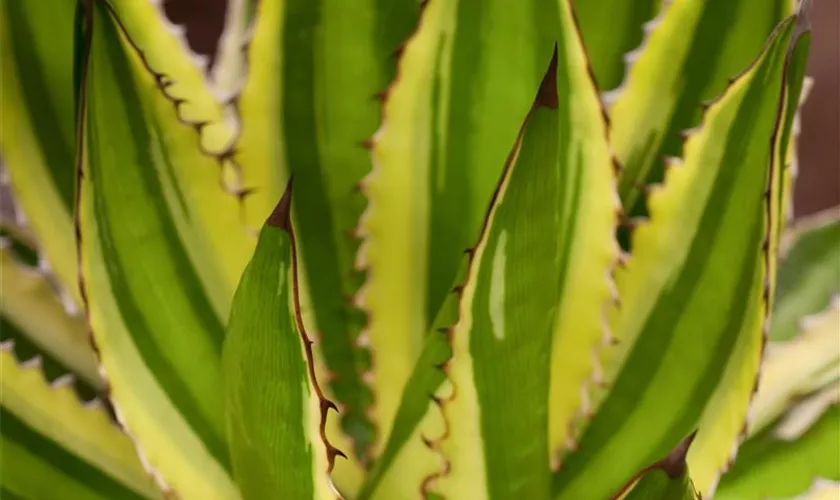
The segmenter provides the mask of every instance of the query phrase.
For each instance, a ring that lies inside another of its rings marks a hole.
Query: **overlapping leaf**
[[[567,4],[561,2],[553,11],[560,35],[556,55],[546,74],[536,102],[495,195],[479,243],[472,252],[469,276],[462,293],[458,323],[449,330],[454,358],[444,367],[452,387],[451,394],[443,395],[442,411],[448,425],[446,435],[433,442],[448,466],[427,484],[429,489],[447,498],[548,498],[551,486],[548,456],[565,443],[566,431],[593,369],[592,362],[606,333],[599,320],[610,299],[609,272],[616,250],[613,234],[617,221],[617,207],[608,201],[614,199],[613,174],[597,92],[589,77],[585,57]]]
[[[546,69],[557,34],[557,1],[533,0],[520,2],[463,0],[455,2],[433,0],[427,5],[418,29],[404,48],[396,82],[388,91],[381,128],[373,137],[373,170],[361,185],[369,203],[359,228],[365,239],[358,263],[369,270],[367,281],[357,299],[370,316],[364,337],[377,352],[388,353],[373,360],[372,375],[376,398],[375,420],[386,427],[396,413],[402,389],[420,352],[427,332],[454,283],[465,250],[475,242],[493,189]]]
[[[238,66],[248,77],[235,104],[243,125],[236,147],[247,185],[257,188],[247,197],[248,210],[267,216],[291,174],[296,178],[295,216],[300,223],[298,234],[303,281],[307,291],[302,298],[309,328],[321,342],[317,343],[333,394],[344,415],[344,428],[356,441],[356,451],[367,457],[374,437],[366,412],[373,401],[362,376],[370,364],[368,352],[360,352],[356,341],[365,318],[351,302],[363,279],[354,265],[358,242],[353,233],[365,202],[356,185],[371,168],[369,154],[360,144],[375,131],[381,113],[374,95],[393,79],[396,60],[391,55],[413,28],[418,8],[416,1],[293,1],[283,2],[240,1],[229,4],[227,29],[222,39],[222,66],[214,70],[214,85],[232,90]],[[235,42],[240,32],[238,49]]]
[[[797,399],[803,397],[812,392],[840,381],[840,303],[835,303],[826,311],[819,315],[803,318],[803,332],[795,338],[788,341],[769,343],[766,359],[763,364],[759,390],[751,406],[750,433],[758,433],[778,418]]]
[[[115,499],[155,499],[161,496],[142,467],[131,442],[114,424],[99,401],[84,405],[78,399],[67,379],[57,380],[52,386],[46,381],[36,357],[25,365],[19,365],[12,352],[13,341],[6,341],[0,347],[0,413],[3,422],[0,428],[0,487],[4,498],[63,498],[108,500]]]
[[[689,473],[686,457],[695,434],[693,434],[677,445],[667,456],[642,470],[618,492],[609,498],[613,500],[620,498],[627,500],[703,500],[695,488]]]
[[[725,461],[740,431],[755,379],[761,348],[767,296],[773,263],[764,248],[775,233],[780,172],[773,139],[782,120],[778,111],[784,100],[784,74],[789,44],[797,25],[791,18],[776,30],[759,59],[708,109],[701,128],[686,140],[684,159],[672,161],[663,185],[649,195],[650,221],[637,228],[632,239],[633,254],[625,269],[616,275],[623,307],[610,321],[620,343],[607,358],[606,376],[609,390],[579,442],[579,450],[567,457],[555,479],[559,498],[598,498],[609,494],[635,471],[662,455],[704,421],[688,458],[699,489],[705,491],[717,472],[716,462]]]
[[[243,276],[235,297],[224,346],[224,372],[228,436],[235,480],[245,500],[270,498],[325,499],[336,497],[329,476],[337,451],[327,440],[325,433],[327,413],[332,405],[323,395],[315,378],[311,341],[305,332],[300,310],[295,238],[291,221],[291,182],[289,188],[262,230],[254,255]]]

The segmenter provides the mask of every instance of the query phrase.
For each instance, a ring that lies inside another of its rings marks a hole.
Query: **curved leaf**
[[[223,358],[228,436],[235,479],[244,499],[284,498],[305,499],[328,499],[336,496],[329,478],[335,456],[341,453],[330,445],[325,436],[327,412],[334,405],[324,398],[315,378],[312,353],[312,342],[306,334],[300,314],[295,239],[291,223],[291,182],[286,193],[262,230],[254,255],[243,276],[235,297],[224,346]]]
[[[224,318],[230,304],[229,275],[214,264],[230,265],[213,258],[205,237],[209,213],[189,210],[191,203],[206,204],[218,211],[218,228],[226,228],[229,245],[243,245],[240,252],[247,256],[247,238],[235,238],[224,214],[224,195],[215,183],[217,167],[197,150],[192,131],[178,123],[170,102],[159,92],[155,78],[147,71],[106,4],[89,1],[82,72],[77,229],[83,290],[89,321],[118,414],[162,482],[181,496],[214,499],[239,497],[227,471],[229,465],[225,434],[220,362]],[[190,190],[181,189],[179,171],[189,179]]]
[[[74,199],[73,148],[74,142],[73,75],[73,16],[75,2],[63,0],[49,0],[34,2],[24,0],[4,0],[0,5],[0,76],[4,85],[0,102],[0,150],[16,201],[38,241],[44,266],[47,262],[69,294],[68,304],[80,304],[74,253],[72,214]]]
[[[765,303],[773,262],[764,247],[774,233],[779,170],[771,144],[781,119],[778,111],[784,95],[783,78],[788,45],[795,30],[794,18],[780,26],[756,63],[708,110],[702,127],[686,141],[684,160],[672,162],[664,183],[649,195],[651,221],[636,228],[632,242],[633,253],[625,269],[615,275],[623,305],[610,322],[620,342],[606,358],[606,381],[610,388],[580,441],[578,452],[569,455],[555,479],[559,499],[601,498],[613,491],[634,472],[668,451],[711,414],[727,425],[701,427],[688,459],[698,486],[703,491],[717,469],[695,470],[693,456],[705,457],[700,466],[708,468],[708,456],[727,455],[740,430],[754,382],[761,350]]]
[[[2,418],[0,449],[0,476],[3,490],[23,498],[125,499],[162,498],[143,469],[130,440],[111,420],[99,401],[83,405],[65,379],[49,385],[36,362],[19,365],[12,353],[13,342],[8,341],[0,345],[0,402]]]

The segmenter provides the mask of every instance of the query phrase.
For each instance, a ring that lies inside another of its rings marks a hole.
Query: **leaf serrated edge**
[[[624,73],[620,83],[615,88],[602,92],[600,96],[602,105],[609,109],[617,100],[621,94],[625,91],[627,83],[629,79],[629,75],[637,59],[647,46],[651,35],[663,20],[673,0],[663,0],[658,13],[651,19],[642,24],[642,39],[637,47],[625,53],[622,58],[624,69]]]
[[[608,389],[608,384],[604,377],[603,353],[616,345],[619,340],[610,327],[609,314],[611,310],[620,308],[621,302],[615,277],[617,270],[624,267],[631,256],[623,251],[616,237],[614,237],[612,263],[608,266],[605,278],[611,297],[602,305],[600,318],[602,333],[601,343],[592,350],[592,373],[580,386],[581,405],[567,424],[567,441],[563,449],[552,450],[551,469],[556,473],[562,464],[562,454],[577,451],[578,445],[575,435],[575,430],[580,430],[585,423],[593,418],[594,414],[592,401],[594,389]],[[566,0],[578,45],[582,49],[589,81],[596,94],[604,127],[605,138],[613,168],[613,178],[612,201],[619,225],[627,220],[618,191],[618,178],[624,168],[614,151],[610,139],[612,123],[609,114],[607,103],[603,100],[586,46],[572,0]]]
[[[557,46],[555,42],[555,52],[532,105],[521,126],[512,148],[507,157],[498,182],[490,199],[477,241],[474,246],[465,251],[468,258],[466,275],[461,284],[454,287],[452,293],[458,294],[458,318],[454,325],[438,330],[445,336],[452,353],[448,359],[436,367],[443,373],[445,380],[442,386],[448,389],[449,394],[441,396],[436,394],[430,395],[431,402],[439,409],[444,427],[442,434],[436,438],[421,437],[425,446],[441,458],[441,468],[425,477],[421,484],[420,493],[424,499],[429,498],[435,483],[450,473],[452,465],[441,448],[450,435],[450,419],[447,414],[447,404],[455,400],[458,390],[450,375],[451,365],[455,355],[453,341],[453,335],[468,313],[464,309],[463,293],[465,286],[473,280],[477,271],[476,257],[486,244],[491,228],[491,223],[498,208],[501,196],[507,189],[515,163],[519,153],[526,129],[536,109],[540,107],[556,107],[557,97],[556,81],[557,63]],[[548,85],[553,84],[554,89]]]
[[[0,236],[0,254],[8,254],[7,265],[14,266],[16,271],[32,280],[31,286],[42,285],[54,294],[55,298],[61,305],[69,318],[83,320],[81,309],[76,306],[69,294],[60,284],[54,274],[50,273],[50,268],[44,269],[40,252],[38,265],[33,267],[20,261],[12,252],[10,239]],[[77,372],[73,373],[65,364],[64,367],[69,371],[64,375],[72,375],[74,388],[76,380],[80,375],[90,387],[97,391],[101,390],[103,384],[94,375],[84,376],[78,366],[71,368]],[[36,342],[40,357],[45,351],[49,357],[56,358],[54,354]],[[67,310],[68,306],[65,299],[71,302],[72,310]]]
[[[8,201],[12,212],[8,218],[5,214],[0,214],[0,226],[34,251],[37,257],[37,265],[33,270],[40,274],[51,288],[60,302],[65,312],[69,317],[76,318],[81,316],[81,311],[70,292],[63,286],[53,270],[39,242],[37,237],[31,229],[28,220],[22,208],[15,202],[13,190],[5,166],[0,165],[0,188],[4,197],[8,197]],[[6,237],[0,237],[0,247],[4,250],[11,244]],[[30,266],[25,266],[28,270]]]
[[[78,403],[79,407],[93,415],[94,418],[100,418],[117,431],[127,436],[135,446],[138,458],[146,474],[167,498],[178,498],[171,496],[171,490],[161,488],[157,472],[149,465],[140,449],[136,446],[136,442],[122,423],[118,410],[115,406],[109,406],[102,397],[107,398],[110,391],[106,385],[106,390],[90,400],[86,401],[80,398],[78,393],[75,389],[76,378],[74,374],[67,373],[51,381],[47,377],[43,370],[43,359],[40,353],[26,360],[20,360],[15,350],[15,342],[13,338],[0,342],[0,352],[8,354],[19,370],[34,373],[50,391],[57,393],[67,393],[72,400]],[[114,409],[116,419],[109,413],[109,409]]]
[[[176,119],[179,123],[192,129],[196,133],[197,149],[201,154],[215,161],[219,168],[219,186],[224,194],[236,199],[240,212],[240,219],[248,233],[256,239],[258,228],[247,227],[245,204],[247,198],[256,188],[243,186],[244,170],[236,156],[236,145],[242,129],[238,103],[239,93],[232,95],[228,101],[221,101],[222,113],[216,120],[193,120],[187,117],[182,108],[190,105],[190,99],[172,94],[171,89],[176,83],[169,75],[154,68],[143,49],[134,41],[116,10],[108,0],[94,0],[100,3],[108,10],[122,37],[138,58],[148,74],[152,76],[156,88],[173,106]],[[209,149],[205,144],[207,127],[222,125],[230,129],[224,147],[218,150]],[[194,54],[186,45],[185,35],[180,27],[170,22],[163,11],[161,0],[148,0],[159,9],[158,13],[164,24],[168,24],[185,47],[184,51],[187,55]],[[246,52],[253,31],[249,31],[242,50]],[[198,68],[204,70],[198,63],[194,62]]]
[[[373,238],[368,226],[367,221],[376,209],[369,195],[368,186],[377,175],[379,168],[373,151],[388,125],[386,110],[391,91],[401,80],[402,69],[404,64],[405,47],[417,37],[425,21],[426,8],[431,0],[420,0],[416,27],[395,50],[393,55],[397,60],[395,77],[387,87],[371,96],[380,104],[380,125],[371,137],[361,142],[361,146],[369,152],[371,163],[371,170],[357,183],[357,190],[364,195],[366,205],[355,228],[351,231],[351,236],[359,242],[353,267],[356,272],[364,274],[363,282],[351,300],[351,304],[365,316],[364,324],[354,342],[355,347],[369,356],[370,366],[360,377],[371,396],[371,402],[365,409],[365,414],[373,432],[373,439],[365,446],[363,456],[359,458],[364,467],[370,466],[374,448],[388,436],[381,436],[381,422],[377,422],[374,414],[377,401],[377,395],[374,385],[376,366],[376,354],[371,347],[369,332],[373,314],[367,302],[367,294],[375,279],[367,257],[368,249]],[[355,449],[358,444],[354,436],[348,434],[349,441]]]
[[[784,222],[784,213],[777,214],[783,220],[775,221],[774,216],[773,182],[778,182],[780,191],[783,190],[785,158],[778,157],[779,137],[785,116],[785,104],[790,97],[788,88],[789,68],[794,47],[800,38],[811,29],[807,18],[810,12],[811,0],[803,0],[798,12],[794,14],[796,25],[788,46],[782,71],[781,94],[779,98],[776,121],[770,143],[770,164],[764,196],[766,224],[764,229],[765,237],[762,245],[764,270],[764,280],[762,294],[764,312],[762,322],[762,337],[759,355],[759,366],[750,396],[750,407],[759,388],[761,373],[761,368],[769,338],[770,323],[773,305],[773,297],[775,273],[775,263],[778,256],[780,235]],[[751,415],[748,411],[740,434],[733,447],[730,458],[723,471],[719,472],[710,491],[711,495],[722,474],[733,466],[737,455],[737,449],[747,438]],[[776,241],[773,241],[775,225],[776,227]]]
[[[796,25],[788,45],[783,68],[781,87],[774,127],[769,144],[770,156],[768,172],[762,199],[764,206],[764,237],[761,246],[764,276],[761,301],[762,311],[761,343],[759,353],[759,364],[764,359],[769,337],[769,328],[772,309],[772,297],[775,261],[778,250],[778,241],[773,242],[775,220],[772,197],[774,178],[778,176],[779,190],[783,189],[784,158],[777,158],[777,145],[785,110],[785,103],[788,98],[788,71],[793,48],[800,37],[811,28],[806,19],[811,0],[802,0],[799,11],[780,23],[773,31],[761,48],[759,54],[764,54],[773,42],[777,34],[790,19],[795,19]],[[725,88],[718,96],[701,104],[701,118],[698,126],[681,132],[683,154],[688,140],[700,132],[709,109],[718,103],[726,96],[733,85],[751,72],[761,59],[760,55],[740,73],[728,79]],[[749,410],[748,410],[741,430],[731,449],[728,461],[717,473],[708,490],[708,495],[713,496],[722,475],[734,465],[739,447],[747,439],[749,423]],[[749,397],[750,401],[749,407],[758,390],[761,373],[760,365]],[[666,178],[668,168],[683,161],[678,158],[674,163],[666,162]],[[783,221],[779,221],[778,232],[782,227]],[[784,218],[784,214],[779,213],[779,217]]]
[[[80,79],[78,85],[78,99],[76,123],[76,189],[74,217],[74,231],[77,253],[77,268],[78,284],[86,323],[88,327],[88,338],[99,363],[98,370],[104,385],[103,394],[111,403],[116,419],[123,431],[130,439],[144,469],[161,492],[168,498],[178,498],[178,495],[167,482],[160,471],[153,467],[137,439],[128,428],[118,404],[112,399],[112,391],[108,376],[101,359],[101,354],[90,327],[90,310],[85,278],[83,274],[82,253],[81,211],[80,207],[81,193],[85,175],[83,166],[84,158],[84,138],[83,125],[86,121],[87,84],[89,63],[93,37],[93,15],[94,3],[101,0],[84,0],[79,3],[84,19],[83,47],[80,64]],[[109,12],[111,7],[105,2]]]
[[[342,497],[332,480],[331,475],[337,457],[347,458],[346,454],[333,445],[327,435],[327,422],[330,409],[338,411],[337,406],[325,396],[321,388],[316,375],[315,359],[312,346],[314,342],[307,332],[304,323],[301,311],[299,269],[297,254],[297,245],[291,217],[291,205],[293,178],[289,180],[285,193],[265,224],[280,228],[288,234],[291,252],[292,280],[292,290],[295,320],[303,349],[305,354],[309,380],[314,391],[319,400],[319,409],[320,413],[319,428],[320,437],[326,451],[327,463],[326,477],[329,486],[338,500],[342,500]]]

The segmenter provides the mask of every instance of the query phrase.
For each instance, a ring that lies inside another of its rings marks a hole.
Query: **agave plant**
[[[361,499],[443,498],[448,499],[771,498],[834,494],[839,476],[840,306],[830,298],[840,290],[840,218],[836,211],[786,227],[795,168],[796,119],[809,43],[808,7],[783,0],[542,0],[230,1],[213,63],[188,51],[183,29],[168,23],[157,2],[130,0],[2,0],[0,41],[3,87],[0,144],[8,183],[2,225],[2,454],[0,481],[4,498]]]

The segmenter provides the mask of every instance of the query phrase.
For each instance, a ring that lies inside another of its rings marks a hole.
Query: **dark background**
[[[808,74],[815,79],[815,84],[805,105],[802,118],[802,133],[799,140],[800,150],[799,176],[796,183],[795,204],[795,215],[802,216],[840,204],[840,0],[814,0],[813,25],[813,40],[808,68]],[[194,51],[205,54],[214,54],[216,40],[222,29],[225,0],[166,0],[164,5],[167,14],[175,24],[186,24],[189,43]]]

